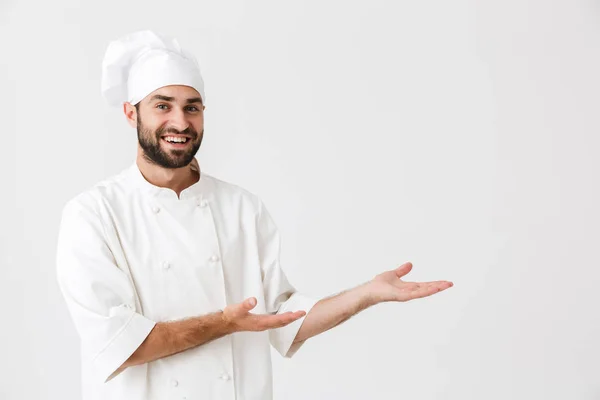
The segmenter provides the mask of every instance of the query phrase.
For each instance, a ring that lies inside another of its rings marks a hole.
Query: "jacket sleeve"
[[[103,223],[99,215],[95,210],[93,201],[83,201],[81,195],[67,203],[63,209],[58,238],[56,260],[58,282],[72,319],[80,337],[83,362],[91,364],[84,366],[90,369],[94,380],[105,383],[116,376],[115,372],[141,344],[155,326],[155,322],[136,312],[135,295],[132,284],[127,274],[118,267],[107,243]]]
[[[318,300],[314,299],[299,292],[289,283],[280,264],[280,235],[274,222],[263,203],[259,199],[259,210],[257,216],[257,233],[259,254],[263,283],[266,312],[279,314],[284,312],[304,310],[307,314]],[[304,342],[292,343],[303,322],[305,317],[302,317],[289,325],[268,331],[271,345],[284,357],[292,357]]]

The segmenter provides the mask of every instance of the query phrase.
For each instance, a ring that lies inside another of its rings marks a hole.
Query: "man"
[[[129,168],[71,199],[64,207],[57,246],[57,278],[81,340],[83,399],[141,400],[146,399],[270,399],[272,395],[270,344],[284,357],[291,357],[307,339],[335,326],[368,307],[384,301],[403,301],[428,296],[453,286],[449,281],[414,283],[401,280],[412,268],[410,262],[384,273],[357,287],[319,301],[300,294],[288,281],[279,263],[280,238],[276,225],[261,200],[252,193],[203,172],[195,158],[204,134],[205,87],[195,58],[181,49],[176,40],[142,30],[110,43],[103,62],[102,92],[110,103],[122,107],[128,123],[137,129],[139,143],[136,160]]]

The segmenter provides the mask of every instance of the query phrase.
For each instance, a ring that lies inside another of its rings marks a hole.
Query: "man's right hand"
[[[253,314],[248,312],[256,306],[257,302],[256,298],[250,297],[243,301],[242,303],[230,305],[224,308],[222,317],[227,326],[234,332],[245,331],[262,331],[270,329],[279,328],[287,325],[303,317],[307,313],[304,311],[287,312],[279,314]]]

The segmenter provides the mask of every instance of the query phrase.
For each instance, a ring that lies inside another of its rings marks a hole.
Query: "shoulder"
[[[121,199],[129,194],[133,190],[133,186],[127,182],[127,168],[125,170],[106,178],[96,183],[90,187],[70,198],[64,203],[63,210],[63,214],[75,212],[79,214],[98,215],[101,207],[103,203],[110,203]]]

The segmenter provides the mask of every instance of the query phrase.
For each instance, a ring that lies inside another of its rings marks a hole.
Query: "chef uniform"
[[[81,341],[83,400],[160,400],[171,399],[268,400],[272,398],[271,344],[282,356],[291,357],[303,343],[292,343],[305,317],[284,327],[261,332],[236,332],[177,354],[115,372],[143,342],[157,322],[176,320],[209,314],[253,296],[259,301],[252,312],[261,314],[303,310],[309,312],[317,300],[298,293],[288,281],[280,265],[280,237],[275,223],[260,199],[245,189],[218,179],[202,171],[195,161],[190,165],[200,173],[200,179],[177,195],[173,190],[148,183],[135,162],[122,172],[99,183],[68,201],[63,209],[57,248],[57,278]],[[104,64],[103,93],[115,104],[121,99],[138,101],[157,88],[171,84],[184,84],[195,87],[205,99],[197,65],[180,48],[176,41],[144,30],[110,44],[118,54],[106,54],[113,58]],[[137,64],[139,74],[155,79],[155,86],[132,80],[124,70],[148,56],[149,70]],[[122,78],[108,82],[106,71],[120,62],[121,70],[114,68]],[[170,79],[150,74],[157,66],[169,71]]]

